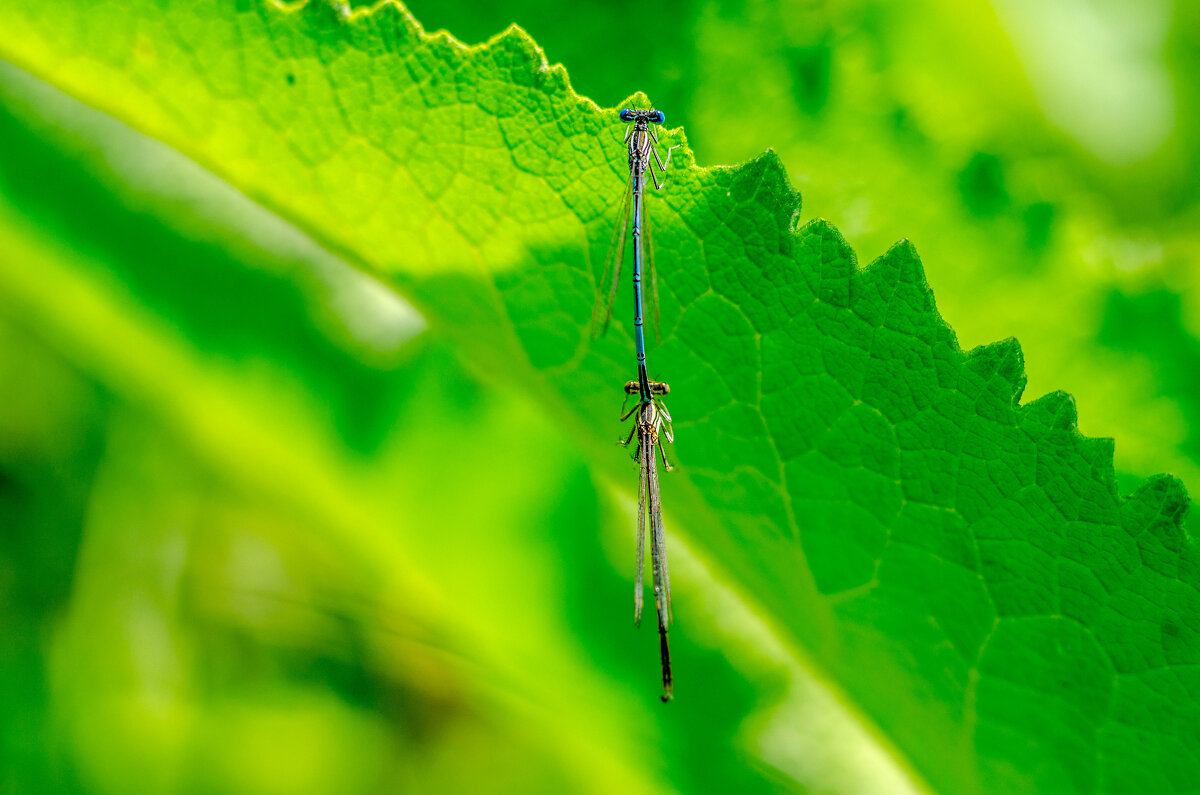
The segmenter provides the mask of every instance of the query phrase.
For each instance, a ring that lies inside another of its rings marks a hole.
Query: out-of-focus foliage
[[[616,619],[627,597],[624,533],[600,549],[602,520],[578,450],[536,410],[475,386],[443,351],[396,353],[405,323],[361,326],[373,293],[357,281],[239,243],[195,225],[185,202],[123,195],[97,158],[84,154],[82,168],[46,161],[81,148],[13,119],[6,198],[16,209],[6,256],[42,266],[7,287],[5,346],[13,395],[6,472],[23,484],[12,503],[14,534],[13,688],[27,699],[5,730],[5,749],[33,762],[24,781],[48,774],[110,791],[280,791],[370,790],[382,780],[406,780],[415,792],[440,787],[499,790],[636,787],[736,790],[767,786],[740,725],[753,706],[771,702],[782,677],[741,661],[737,673],[683,635],[679,642],[704,696],[666,716],[642,703],[651,648]],[[513,20],[527,25],[583,92],[609,104],[642,87],[687,130],[708,163],[740,159],[772,144],[806,195],[806,213],[835,220],[861,252],[877,252],[906,234],[922,249],[944,311],[969,344],[1017,334],[1025,345],[1037,394],[1054,385],[1080,394],[1087,431],[1119,434],[1118,459],[1132,475],[1194,467],[1191,306],[1184,266],[1193,262],[1194,119],[1185,84],[1172,93],[1176,115],[1149,155],[1113,164],[1112,141],[1156,139],[1134,129],[1080,141],[1059,129],[1019,55],[1021,10],[938,6],[899,14],[871,4],[693,6],[660,21],[636,8],[579,5],[574,16],[516,3],[490,21],[485,13],[415,8],[429,22],[481,40]],[[1196,65],[1179,26],[1183,11],[1163,26],[1165,74],[1184,84]],[[456,532],[455,560],[447,560],[438,526]],[[537,759],[538,781],[505,759]],[[527,351],[551,350],[547,338],[522,340]],[[446,584],[455,604],[428,604]],[[1154,114],[1125,112],[1132,129]]]

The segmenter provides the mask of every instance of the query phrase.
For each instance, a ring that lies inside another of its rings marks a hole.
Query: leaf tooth
[[[1150,478],[1127,499],[1122,506],[1122,521],[1131,534],[1137,537],[1148,531],[1160,543],[1173,552],[1177,552],[1184,546],[1186,538],[1182,523],[1191,503],[1186,488],[1178,478],[1168,474],[1160,474]]]
[[[1036,441],[1054,431],[1077,430],[1077,410],[1073,396],[1064,391],[1053,391],[1022,406],[1020,412],[1020,424]]]
[[[817,254],[816,261],[819,269],[816,275],[815,296],[821,303],[837,307],[848,307],[850,302],[850,277],[857,267],[857,260],[854,253],[838,230],[823,219],[817,219],[805,226],[801,233],[801,248],[813,251]]]
[[[1005,339],[979,346],[967,352],[966,369],[986,382],[998,379],[1007,386],[1011,405],[1016,406],[1019,402],[1027,382],[1024,364],[1023,351],[1019,342],[1014,336]]]

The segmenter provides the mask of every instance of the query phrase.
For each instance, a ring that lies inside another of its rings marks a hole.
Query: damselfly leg
[[[658,171],[664,177],[661,183],[656,175],[653,164],[647,163],[647,170],[650,174],[654,183],[656,190],[662,190],[665,184],[665,173],[670,164],[671,153],[682,146],[677,144],[668,147],[668,153],[665,162],[661,159],[657,151],[653,146],[649,147],[649,151],[658,167]],[[657,132],[653,127],[648,130],[654,144],[658,144],[659,140]]]

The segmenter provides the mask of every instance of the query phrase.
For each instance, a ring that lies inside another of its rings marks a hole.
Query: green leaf
[[[1081,437],[1070,397],[1057,393],[1020,405],[1024,379],[1021,351],[1013,340],[963,352],[937,311],[914,248],[902,242],[863,271],[837,231],[823,221],[792,228],[800,203],[773,154],[732,169],[696,169],[685,145],[663,197],[652,198],[665,337],[650,357],[653,376],[670,381],[681,468],[665,485],[671,523],[760,609],[787,644],[829,678],[933,787],[950,792],[1185,790],[1198,775],[1197,636],[1196,550],[1179,527],[1188,500],[1177,481],[1157,477],[1127,500],[1116,494],[1111,442]],[[585,326],[613,210],[621,194],[624,155],[616,116],[580,98],[517,28],[476,49],[424,31],[395,3],[352,14],[337,6],[176,7],[133,1],[124,7],[84,4],[14,9],[0,38],[4,56],[185,153],[412,298],[479,369],[527,388],[593,449],[598,466],[615,473],[622,462],[610,448],[620,383],[630,376],[628,341],[620,332],[592,346]],[[678,685],[679,698],[704,698],[702,681],[689,693],[685,666]],[[8,261],[7,287],[20,280]]]

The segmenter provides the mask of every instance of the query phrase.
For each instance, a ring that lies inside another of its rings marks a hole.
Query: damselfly
[[[656,189],[662,190],[660,175],[665,175],[674,146],[668,148],[666,159],[662,159],[655,148],[659,141],[656,125],[660,125],[666,120],[662,111],[625,109],[619,114],[622,120],[629,123],[624,139],[627,146],[630,178],[599,287],[592,319],[593,338],[602,335],[607,329],[618,287],[629,219],[632,210],[634,312],[634,326],[638,379],[625,384],[625,397],[637,396],[637,404],[621,416],[622,422],[633,418],[633,426],[622,444],[628,445],[637,437],[633,457],[639,462],[640,478],[635,577],[635,624],[640,625],[642,611],[646,518],[649,511],[654,590],[659,629],[662,670],[662,701],[670,701],[673,689],[668,637],[671,614],[670,589],[658,478],[657,460],[661,458],[664,468],[670,470],[662,444],[673,441],[670,416],[661,398],[670,392],[667,383],[649,380],[647,370],[643,325],[644,305],[642,284],[644,260],[649,273],[653,323],[657,337],[659,329],[657,279],[647,221],[643,211],[645,179],[648,173]]]
[[[642,401],[643,384],[638,381],[628,381],[625,386],[626,400],[633,395],[640,397],[637,404],[622,415],[621,420],[633,419],[633,426],[622,444],[629,445],[637,436],[633,456],[639,463],[640,475],[635,574],[635,625],[640,626],[643,603],[643,584],[646,519],[649,512],[654,594],[659,629],[663,692],[661,698],[665,702],[671,699],[673,692],[672,675],[668,639],[668,629],[671,622],[671,593],[658,479],[657,461],[660,457],[665,470],[672,469],[665,456],[664,442],[673,442],[671,418],[662,400],[669,392],[669,384],[651,380],[644,385],[650,396],[650,400]]]
[[[630,174],[629,185],[622,202],[619,219],[600,282],[592,319],[593,339],[607,331],[618,286],[630,213],[632,208],[634,310],[634,331],[638,369],[639,401],[644,404],[651,400],[643,330],[643,255],[648,267],[653,308],[652,315],[656,336],[659,331],[657,280],[649,237],[649,229],[643,211],[645,175],[649,175],[656,189],[663,189],[659,174],[665,175],[672,152],[678,145],[669,147],[665,162],[654,147],[659,141],[656,125],[661,125],[666,119],[660,110],[623,109],[619,115],[622,120],[629,123],[625,134]],[[647,239],[644,247],[642,241],[643,230]]]

